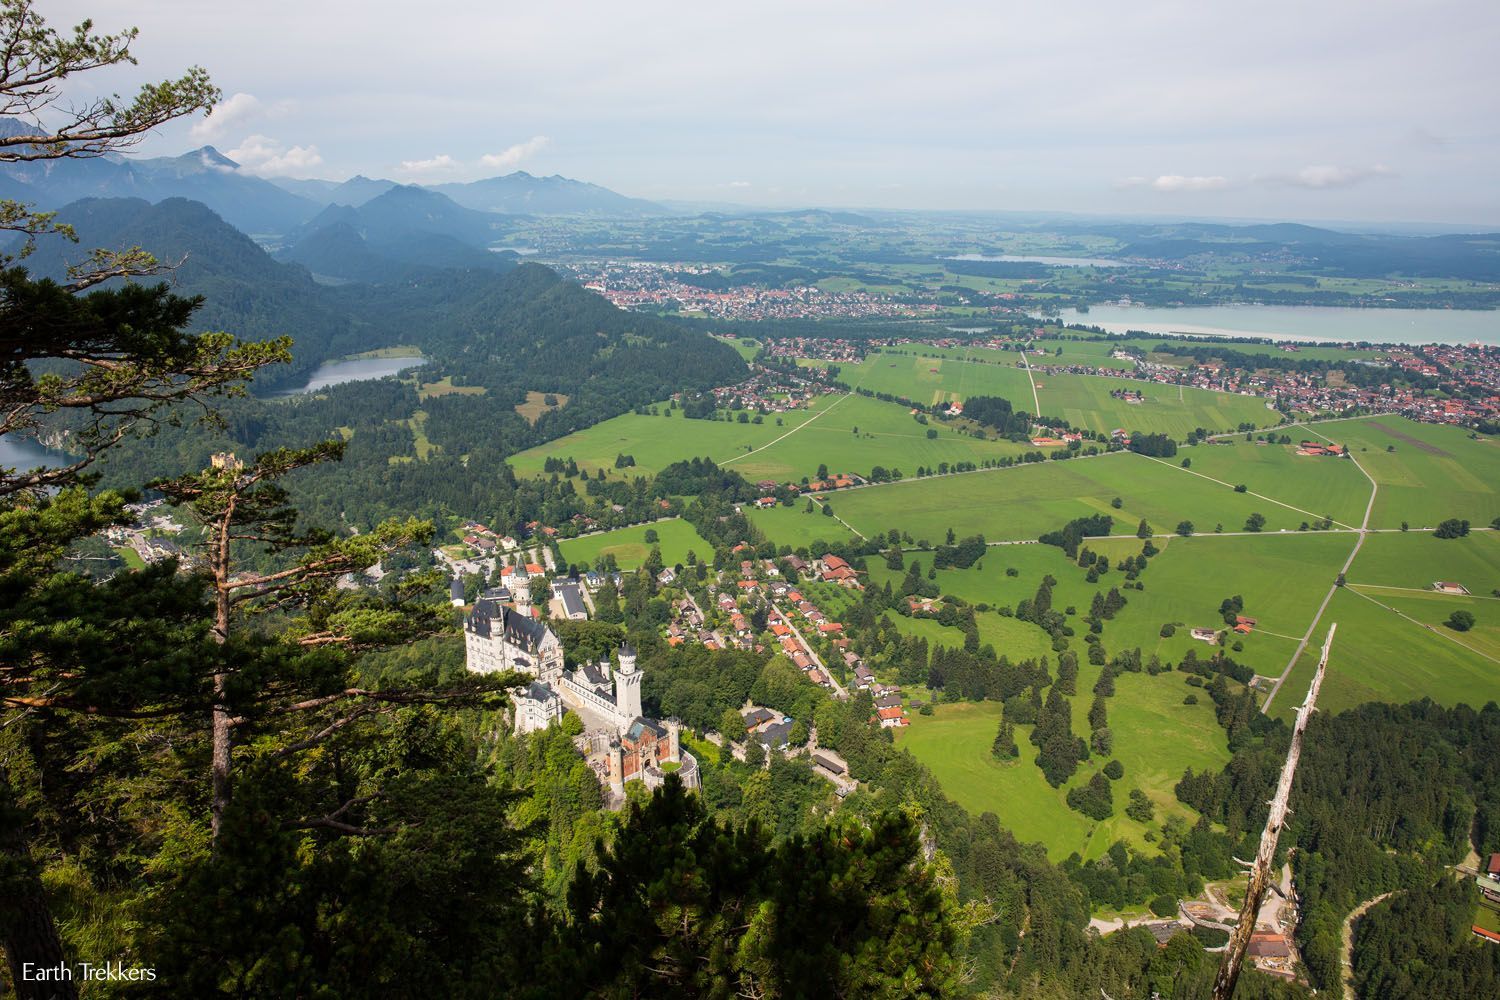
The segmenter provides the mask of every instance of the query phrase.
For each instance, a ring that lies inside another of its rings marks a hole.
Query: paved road
[[[822,671],[835,691],[835,696],[841,700],[847,700],[849,696],[847,690],[842,687],[833,673],[821,659],[799,630],[792,617],[778,604],[773,601],[772,605],[805,651],[814,664]]]

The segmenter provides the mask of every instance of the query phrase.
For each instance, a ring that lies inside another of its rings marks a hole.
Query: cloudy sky
[[[165,129],[142,149],[160,155],[210,143],[260,174],[342,178],[358,173],[407,181],[468,180],[516,169],[580,178],[640,197],[774,205],[1046,211],[1341,220],[1402,220],[1500,226],[1500,4],[1492,0],[1266,0],[1244,3],[1089,0],[957,2],[592,2],[261,0],[252,3],[193,0],[48,0],[42,7],[57,28],[91,15],[100,29],[138,25],[138,69],[111,70],[107,86],[122,90],[198,62],[209,69],[226,100],[211,118]],[[102,85],[99,72],[78,79],[79,87]]]

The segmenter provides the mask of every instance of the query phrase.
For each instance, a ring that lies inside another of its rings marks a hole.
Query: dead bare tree
[[[1213,1000],[1228,1000],[1233,994],[1254,929],[1261,903],[1270,880],[1270,874],[1280,835],[1289,812],[1288,801],[1300,756],[1305,729],[1313,711],[1323,678],[1337,623],[1330,625],[1316,670],[1304,702],[1298,710],[1286,761],[1281,773],[1255,860],[1250,870],[1249,883],[1237,926],[1231,936],[1213,987]]]

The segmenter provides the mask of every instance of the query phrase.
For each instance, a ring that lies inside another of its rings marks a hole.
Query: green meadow
[[[676,410],[670,416],[625,414],[512,456],[509,463],[519,477],[541,475],[547,458],[572,459],[589,472],[603,468],[610,477],[654,474],[674,462],[693,457],[709,457],[720,463],[762,446],[813,418],[840,397],[826,396],[814,402],[809,408],[765,416],[761,424],[738,422],[737,413],[729,420],[687,420]],[[615,458],[622,453],[636,458],[636,466],[616,471]],[[657,405],[662,414],[668,413],[665,402]]]
[[[719,460],[750,480],[798,481],[815,478],[820,465],[826,465],[830,473],[849,472],[867,476],[876,464],[912,477],[917,468],[969,462],[979,465],[989,460],[1018,455],[1032,448],[1007,442],[972,437],[938,421],[919,423],[906,407],[855,394],[835,398],[818,412],[822,414],[760,451]]]
[[[673,518],[562,541],[559,546],[567,563],[593,566],[596,560],[612,554],[622,571],[636,568],[646,560],[652,545],[644,540],[647,530],[655,530],[659,537],[658,546],[665,565],[671,566],[684,561],[690,549],[702,560],[711,560],[713,550],[711,545],[701,537],[690,523],[681,519]]]
[[[1379,487],[1370,527],[1397,528],[1405,520],[1414,528],[1433,526],[1449,517],[1468,519],[1478,526],[1488,526],[1500,513],[1500,442],[1493,437],[1473,439],[1468,431],[1450,426],[1423,424],[1393,416],[1320,423],[1313,429],[1346,446]]]
[[[1044,575],[1054,577],[1053,607],[1076,609],[1071,623],[1081,634],[1093,595],[1119,586],[1128,603],[1105,627],[1101,641],[1108,652],[1140,648],[1144,657],[1159,655],[1164,662],[1177,663],[1190,648],[1207,657],[1216,648],[1189,636],[1192,627],[1221,628],[1219,602],[1237,595],[1243,598],[1245,614],[1258,620],[1253,634],[1229,638],[1244,648],[1229,651],[1229,656],[1268,676],[1280,675],[1354,541],[1348,533],[1302,533],[1261,537],[1201,538],[1156,540],[1161,551],[1139,578],[1145,590],[1123,589],[1124,574],[1112,571],[1090,585],[1083,571],[1054,546],[993,546],[974,568],[938,570],[935,581],[943,593],[995,607],[1012,607],[1034,595]],[[1039,629],[991,611],[978,614],[982,642],[986,640],[986,622],[992,619],[1021,630],[1002,634],[995,651],[1019,660],[1049,650]],[[1089,539],[1089,548],[1108,554],[1113,563],[1140,551],[1141,543],[1133,539]],[[899,587],[904,571],[892,571],[874,559],[869,572],[872,583]],[[962,632],[930,622],[916,622],[940,631],[928,638],[955,647],[962,645]],[[930,568],[930,555],[907,552],[908,565],[914,560]],[[1162,625],[1174,624],[1174,635],[1162,637]]]
[[[1348,574],[1350,584],[1371,588],[1371,596],[1379,596],[1376,589],[1393,587],[1426,592],[1437,581],[1459,582],[1473,594],[1491,596],[1500,586],[1500,532],[1478,531],[1460,539],[1438,539],[1430,531],[1414,531],[1369,535]],[[1401,591],[1391,590],[1391,596],[1398,596]]]
[[[963,399],[977,395],[997,395],[1009,399],[1017,409],[1032,410],[1039,404],[1042,415],[1064,419],[1075,426],[1106,432],[1118,427],[1147,432],[1164,432],[1180,438],[1199,426],[1213,431],[1232,430],[1243,423],[1270,427],[1281,418],[1259,398],[1100,376],[1036,373],[1037,393],[1033,403],[1032,383],[1016,352],[972,350],[968,361],[951,351],[937,357],[897,353],[871,353],[860,366],[844,370],[843,379],[868,389],[902,396],[924,404]],[[1145,401],[1131,404],[1109,394],[1122,388],[1141,391]],[[1064,341],[1065,358],[1035,356],[1034,364],[1065,363],[1070,344]],[[1075,359],[1082,363],[1098,364],[1106,355]],[[934,349],[923,348],[923,354],[936,353]]]
[[[1126,674],[1116,679],[1116,695],[1108,700],[1109,725],[1115,736],[1115,748],[1110,758],[1095,757],[1082,763],[1074,777],[1058,789],[1051,788],[1035,764],[1036,748],[1028,741],[1030,727],[1016,727],[1021,756],[1015,762],[999,763],[990,754],[1002,707],[994,702],[937,705],[931,717],[913,713],[911,725],[898,736],[898,746],[910,751],[934,772],[948,795],[974,813],[993,812],[1020,840],[1042,842],[1055,861],[1076,852],[1088,860],[1102,855],[1117,839],[1150,851],[1145,833],[1174,815],[1194,822],[1195,812],[1177,801],[1172,789],[1187,768],[1219,768],[1229,757],[1226,740],[1206,696],[1194,705],[1182,704],[1186,693],[1198,690],[1185,685],[1181,674]],[[1120,760],[1125,776],[1113,784],[1116,814],[1099,823],[1070,809],[1065,802],[1068,789],[1082,785],[1111,758]],[[1085,667],[1079,675],[1079,694],[1072,699],[1076,731],[1087,731],[1085,719],[1098,669]],[[1141,788],[1158,808],[1152,824],[1141,824],[1123,815],[1130,788]]]
[[[1220,524],[1225,532],[1240,531],[1253,511],[1266,517],[1265,531],[1296,530],[1308,516],[1260,498],[1252,497],[1174,466],[1130,453],[1116,453],[1098,457],[1046,462],[947,477],[937,477],[834,493],[826,497],[838,515],[865,536],[897,527],[917,538],[940,542],[950,526],[961,535],[981,532],[990,541],[1032,539],[1075,518],[1103,513],[1114,516],[1116,533],[1134,534],[1143,517],[1157,533],[1171,533],[1182,520],[1192,521],[1197,532],[1210,533]],[[1118,510],[1111,505],[1116,496],[1123,502]]]
[[[1345,587],[1335,593],[1314,638],[1287,679],[1271,708],[1275,715],[1288,719],[1306,694],[1328,626],[1336,622],[1338,627],[1318,705],[1321,710],[1334,712],[1372,701],[1403,703],[1426,697],[1446,705],[1465,703],[1476,708],[1500,696],[1500,601],[1415,594],[1392,598],[1391,592]],[[1439,623],[1458,607],[1472,611],[1478,623],[1469,633],[1456,633]],[[1361,593],[1410,617],[1404,617],[1363,597]]]
[[[981,644],[992,645],[998,655],[1004,655],[1014,661],[1051,656],[1050,637],[1034,624],[990,612],[976,614]],[[962,648],[965,637],[962,630],[954,626],[946,626],[933,619],[902,616],[892,616],[892,621],[902,634],[927,639],[930,648],[940,647]]]
[[[1360,526],[1371,489],[1371,483],[1352,462],[1333,458],[1296,455],[1296,442],[1312,437],[1299,427],[1284,431],[1292,437],[1293,445],[1257,444],[1234,438],[1226,442],[1180,449],[1178,459],[1191,458],[1191,472],[1232,484],[1245,484],[1248,489],[1309,512],[1317,518],[1328,515],[1348,527]]]

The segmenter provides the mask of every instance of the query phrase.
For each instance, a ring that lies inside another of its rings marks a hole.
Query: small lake
[[[997,255],[971,254],[948,256],[946,260],[996,262],[1035,263],[1053,266],[1074,267],[1119,267],[1128,266],[1123,261],[1099,258],[1068,257],[1001,254]]]
[[[1086,314],[1072,309],[1062,310],[1059,319],[1065,323],[1097,326],[1113,334],[1136,330],[1154,334],[1172,333],[1205,336],[1252,336],[1281,340],[1341,342],[1465,344],[1475,342],[1500,346],[1500,311],[1431,309],[1396,309],[1308,306],[1234,305],[1179,308],[1109,305],[1092,305]]]
[[[57,467],[68,463],[70,457],[64,453],[49,449],[41,445],[33,439],[18,437],[14,435],[0,436],[0,466],[25,471],[40,467]]]
[[[344,359],[322,363],[311,375],[307,383],[300,388],[284,390],[274,393],[273,397],[283,397],[320,391],[332,386],[354,381],[377,379],[396,374],[426,364],[428,359],[419,356]]]

